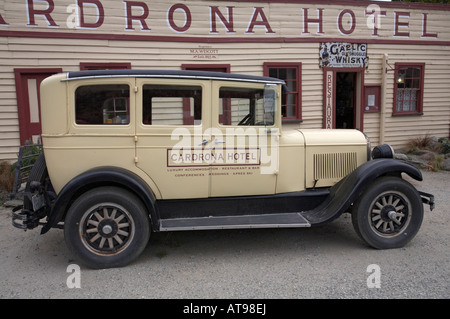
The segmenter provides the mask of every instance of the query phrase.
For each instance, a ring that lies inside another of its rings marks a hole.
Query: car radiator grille
[[[340,153],[318,154],[314,154],[314,180],[334,179],[338,178],[340,179],[346,176],[350,173],[357,168],[357,152],[350,152],[348,153]]]

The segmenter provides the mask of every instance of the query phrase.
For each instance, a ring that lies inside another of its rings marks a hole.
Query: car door
[[[268,86],[263,83],[220,81],[215,81],[212,86],[212,116],[211,139],[209,145],[214,160],[211,165],[210,197],[274,194],[276,190],[276,186],[278,170],[278,145],[279,135],[278,124],[279,120],[276,116],[278,89],[276,85]]]
[[[209,194],[209,164],[204,161],[203,152],[210,138],[205,134],[206,128],[210,127],[210,112],[209,108],[210,94],[210,82],[206,80],[141,78],[136,80],[137,93],[136,112],[136,165],[148,175],[156,185],[159,193],[163,199],[206,198]]]

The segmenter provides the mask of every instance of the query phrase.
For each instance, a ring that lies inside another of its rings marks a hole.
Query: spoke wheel
[[[93,207],[86,212],[81,221],[79,229],[82,240],[87,249],[99,254],[115,254],[126,248],[132,239],[135,231],[134,221],[129,212],[119,205],[112,203],[103,203]]]
[[[64,234],[66,243],[76,260],[91,268],[104,268],[121,267],[126,265],[138,257],[144,250],[148,242],[150,234],[150,221],[148,211],[139,198],[129,191],[116,187],[103,187],[90,190],[79,197],[69,208],[64,224]]]
[[[383,193],[372,202],[369,217],[371,225],[375,232],[382,237],[389,237],[396,236],[402,232],[408,225],[411,217],[410,212],[411,204],[405,195],[399,192],[392,191]]]
[[[352,210],[352,222],[356,232],[363,240],[371,246],[378,249],[386,249],[403,247],[416,235],[420,228],[423,218],[423,204],[420,195],[415,188],[411,184],[399,177],[388,176],[384,177],[380,177],[371,184],[354,204]]]

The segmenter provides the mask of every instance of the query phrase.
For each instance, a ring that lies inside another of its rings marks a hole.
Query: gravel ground
[[[19,298],[171,298],[255,298],[259,299],[286,298],[298,299],[303,298],[441,298],[448,299],[450,295],[450,251],[449,247],[450,217],[449,211],[450,200],[448,184],[450,172],[423,172],[425,181],[421,183],[412,182],[418,189],[434,194],[436,198],[436,209],[432,212],[426,207],[423,225],[417,236],[405,248],[380,251],[369,248],[357,236],[353,229],[350,217],[347,213],[329,225],[306,229],[282,229],[215,231],[199,231],[153,234],[149,244],[141,257],[131,265],[121,269],[93,270],[81,267],[79,281],[81,288],[68,289],[67,281],[76,273],[67,272],[68,266],[76,263],[66,248],[62,231],[55,229],[42,236],[35,230],[25,232],[11,227],[11,210],[1,207],[0,212],[0,298],[6,299]],[[374,272],[367,269],[372,264],[378,265],[380,273],[380,288],[368,288],[368,281],[373,283]]]

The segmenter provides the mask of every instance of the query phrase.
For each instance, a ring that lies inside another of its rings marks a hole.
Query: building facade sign
[[[330,67],[353,68],[351,67],[360,68],[367,68],[369,63],[369,58],[367,54],[367,44],[352,43],[332,42],[327,43],[321,43],[320,47],[319,58],[319,63],[321,67]]]
[[[157,37],[190,36],[206,41],[210,38],[219,38],[223,41],[239,38],[249,38],[257,36],[275,40],[279,38],[306,39],[314,37],[359,39],[368,37],[377,40],[397,41],[398,39],[428,41],[445,41],[448,36],[438,32],[436,26],[445,20],[438,11],[417,10],[413,11],[405,7],[402,11],[383,3],[383,8],[375,4],[366,3],[362,5],[355,1],[356,6],[345,8],[321,4],[313,5],[303,2],[287,1],[281,5],[277,2],[223,1],[196,1],[179,3],[159,0],[147,1],[74,0],[25,0],[14,2],[5,6],[0,5],[0,35],[11,35],[10,32],[23,32],[43,36],[35,31],[48,32],[62,36],[67,35],[87,36],[123,38],[136,36]],[[279,21],[274,17],[284,17]]]

